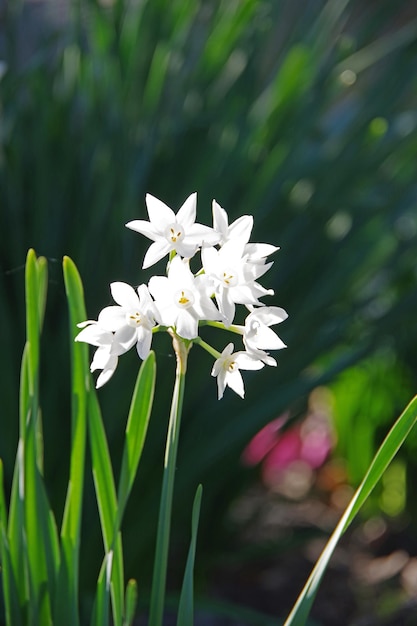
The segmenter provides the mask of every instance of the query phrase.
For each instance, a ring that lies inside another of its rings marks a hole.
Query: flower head
[[[220,236],[220,245],[224,244],[228,241],[237,238],[244,241],[246,244],[249,240],[253,225],[253,217],[248,215],[241,216],[229,226],[228,216],[226,212],[214,199],[212,203],[213,223],[213,228]]]
[[[225,387],[228,386],[234,390],[240,397],[244,398],[244,388],[243,379],[239,370],[256,370],[260,369],[264,366],[263,362],[255,358],[248,353],[242,351],[234,353],[234,347],[233,343],[229,343],[225,348],[220,356],[215,362],[212,369],[211,375],[217,377],[218,391],[218,399],[222,398],[224,393]]]
[[[90,371],[103,370],[96,381],[96,388],[102,387],[112,376],[118,364],[118,356],[127,351],[124,347],[118,343],[114,333],[105,329],[96,321],[88,320],[77,325],[82,329],[75,338],[75,341],[85,342],[97,347],[90,367]]]
[[[127,350],[136,345],[138,354],[143,360],[149,355],[152,337],[152,328],[155,324],[155,308],[147,287],[144,283],[138,287],[137,292],[128,284],[121,282],[115,282],[110,285],[112,296],[118,306],[108,306],[101,311],[98,318],[99,324],[104,328],[115,333],[115,340]]]
[[[149,282],[149,289],[154,298],[159,323],[166,326],[175,328],[176,332],[182,337],[190,340],[196,338],[198,334],[198,320],[219,320],[219,312],[208,295],[207,278],[203,275],[194,277],[187,261],[175,255],[170,264],[167,277],[159,276],[152,277]]]
[[[205,274],[212,280],[216,300],[226,326],[231,326],[235,315],[236,304],[255,305],[262,305],[258,298],[264,295],[273,295],[273,290],[264,289],[255,279],[264,272],[262,266],[248,262],[244,255],[245,239],[236,239],[227,241],[219,250],[213,247],[203,247],[201,254]]]
[[[154,264],[172,251],[185,258],[191,258],[203,243],[214,245],[219,241],[220,236],[210,227],[195,223],[196,215],[196,193],[192,193],[187,199],[176,214],[164,203],[150,194],[146,194],[146,200],[149,222],[142,220],[134,220],[126,224],[127,227],[144,235],[153,241],[144,258],[143,268],[147,268]]]

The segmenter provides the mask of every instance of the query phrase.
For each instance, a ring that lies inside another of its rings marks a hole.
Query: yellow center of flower
[[[178,223],[174,223],[169,225],[166,229],[165,234],[166,237],[169,242],[175,244],[181,241],[184,237],[184,230]]]
[[[225,287],[232,287],[236,285],[238,281],[236,274],[232,269],[225,269],[227,270],[223,271],[222,278],[223,283]]]
[[[128,313],[127,318],[127,322],[129,326],[133,327],[137,327],[141,325],[143,320],[142,319],[141,313],[138,311],[132,311]]]
[[[193,293],[187,289],[183,289],[178,291],[175,295],[175,300],[177,305],[181,308],[187,308],[191,307],[194,303],[195,299]]]

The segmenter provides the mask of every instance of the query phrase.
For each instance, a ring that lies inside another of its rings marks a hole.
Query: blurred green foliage
[[[415,156],[417,149],[417,15],[407,0],[362,3],[358,0],[309,1],[293,0],[158,0],[99,2],[72,1],[67,22],[58,30],[41,23],[42,39],[23,59],[19,51],[25,36],[25,3],[10,2],[6,10],[5,57],[7,70],[0,82],[0,306],[2,325],[2,431],[0,453],[10,479],[17,441],[18,377],[24,338],[23,267],[28,247],[48,257],[51,273],[42,365],[49,386],[41,390],[45,424],[46,474],[55,506],[62,507],[68,470],[69,405],[67,321],[60,260],[65,253],[74,259],[82,275],[90,318],[110,302],[109,283],[117,279],[136,284],[147,281],[152,273],[140,271],[147,241],[123,228],[128,220],[145,217],[144,194],[150,191],[176,210],[190,193],[197,190],[199,222],[210,224],[212,197],[228,211],[231,220],[246,213],[255,215],[253,239],[281,246],[267,286],[276,290],[269,302],[285,308],[291,317],[278,330],[290,348],[279,354],[279,365],[245,377],[247,393],[244,402],[230,393],[218,404],[209,357],[195,348],[191,353],[178,465],[174,530],[179,538],[188,523],[195,486],[202,481],[204,490],[199,540],[200,560],[227,545],[223,516],[231,500],[244,486],[249,474],[239,464],[240,451],[254,433],[289,406],[295,418],[303,412],[307,392],[385,346],[409,374],[398,382],[410,395],[416,380],[416,278],[417,190]],[[174,361],[169,343],[156,336],[158,371],[155,407],[138,482],[125,522],[127,565],[135,577],[152,552],[168,406],[174,379]],[[138,367],[135,355],[128,355],[101,395],[108,430],[118,459],[124,427],[118,416],[126,413]],[[83,574],[93,581],[99,566],[100,536],[93,531],[94,503],[86,513],[92,571]],[[392,400],[392,420],[399,411]]]

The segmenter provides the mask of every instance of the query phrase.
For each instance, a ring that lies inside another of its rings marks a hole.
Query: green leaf
[[[155,355],[152,351],[144,362],[143,362],[139,371],[130,407],[126,430],[126,436],[121,469],[118,492],[118,500],[117,531],[134,481],[141,456],[147,431],[154,396],[156,369]]]
[[[28,348],[28,364],[29,392],[31,396],[35,395],[37,385],[39,362],[40,327],[39,318],[38,276],[37,262],[36,255],[33,249],[30,249],[27,254],[25,274],[26,315],[26,328]]]
[[[117,500],[111,461],[100,409],[95,390],[91,389],[88,395],[88,421],[92,460],[93,475],[105,550],[106,554],[105,563],[109,552],[114,552],[112,562],[108,566],[112,567],[112,583],[111,587],[113,607],[113,617],[115,626],[122,625],[124,591],[123,553],[120,532],[115,536],[114,530],[117,517]]]
[[[74,338],[78,330],[76,324],[86,319],[83,285],[76,266],[68,256],[63,258],[63,272],[69,312],[69,326],[70,348],[72,369],[71,373],[72,383],[71,406],[71,446],[70,473],[61,531],[62,549],[62,559],[58,590],[55,608],[55,620],[63,626],[75,626],[79,623],[78,608],[78,590],[80,538],[84,484],[85,456],[87,424],[87,392],[91,384],[88,357],[88,348],[86,344],[74,342]]]
[[[125,602],[125,615],[123,623],[123,626],[131,626],[135,615],[138,594],[137,583],[135,580],[131,579],[128,582],[126,589]]]
[[[202,487],[203,486],[199,485],[196,492],[193,505],[192,516],[192,520],[191,539],[184,576],[179,605],[177,621],[177,626],[193,626],[194,622],[194,566],[198,526],[201,505]]]
[[[21,604],[19,598],[19,592],[10,552],[10,548],[4,527],[1,527],[1,547],[0,551],[1,555],[3,596],[5,604],[6,622],[6,626],[20,626],[24,623],[22,621]]]
[[[108,552],[105,557],[100,572],[97,584],[97,588],[91,623],[91,626],[108,626],[109,622],[109,607],[112,564],[113,552]]]
[[[316,564],[309,578],[296,603],[285,623],[284,626],[303,626],[306,622],[309,613],[323,575],[335,548],[340,538],[346,530],[380,479],[417,420],[417,395],[409,404],[397,420],[383,442],[373,460],[370,467],[361,484],[354,495]]]

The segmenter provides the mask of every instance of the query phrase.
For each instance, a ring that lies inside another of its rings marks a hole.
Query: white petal
[[[196,206],[197,194],[194,192],[187,198],[179,210],[176,216],[176,221],[184,227],[185,227],[186,234],[188,229],[195,222],[196,216]]]
[[[250,370],[258,370],[264,368],[264,363],[260,360],[255,359],[251,357],[248,353],[242,352],[238,352],[235,357],[235,361],[239,369]]]
[[[245,254],[249,255],[251,261],[260,260],[279,250],[280,248],[270,244],[254,243],[248,243],[245,249]]]
[[[109,361],[107,365],[103,370],[97,380],[96,385],[97,389],[101,387],[110,380],[113,375],[118,363],[118,356],[113,356]]]
[[[101,326],[108,331],[115,331],[120,328],[126,324],[126,311],[123,307],[119,306],[110,306],[104,308],[100,313],[98,317],[98,321]]]
[[[201,251],[202,263],[207,276],[208,275],[212,274],[216,275],[220,273],[220,266],[219,262],[218,251],[213,247],[206,247],[204,246]]]
[[[142,269],[146,269],[161,260],[164,256],[168,254],[171,249],[169,242],[165,240],[158,240],[151,245],[148,250],[144,258]]]
[[[222,235],[223,239],[227,238],[228,226],[228,217],[226,211],[213,199],[212,203],[213,225],[214,229]]]
[[[94,320],[86,320],[86,321],[78,323],[77,326],[79,328],[84,328],[89,325],[93,324],[97,324],[98,323]]]
[[[237,285],[237,286],[229,288],[230,294],[230,299],[233,299],[234,302],[240,304],[254,304],[258,302],[256,295],[254,294],[254,290],[252,286],[242,285]]]
[[[123,282],[113,282],[110,286],[112,296],[116,303],[123,307],[128,309],[135,308],[139,307],[139,301],[138,296],[134,289],[128,284]]]
[[[229,294],[230,289],[221,288],[219,295],[216,295],[216,300],[217,300],[220,312],[222,314],[224,322],[226,326],[230,326],[233,322],[234,317],[236,308],[234,302],[230,299]]]
[[[174,212],[163,202],[150,194],[147,194],[145,199],[149,217],[152,226],[156,228],[159,233],[163,234],[167,226],[175,222],[176,218]]]
[[[214,230],[210,227],[196,223],[191,226],[186,232],[186,239],[200,247],[204,244],[209,245],[214,245],[218,243],[220,239],[220,234]]]
[[[127,223],[126,227],[143,235],[149,238],[154,241],[160,238],[161,235],[150,222],[142,220],[134,220]]]
[[[222,369],[217,376],[218,394],[218,399],[220,400],[223,396],[226,384],[226,373],[224,369]]]
[[[130,350],[136,341],[137,337],[137,333],[136,328],[126,325],[116,331],[111,351],[112,354],[120,354]]]
[[[244,386],[243,379],[238,369],[234,371],[226,373],[226,384],[241,397],[244,398]]]
[[[186,240],[180,241],[175,244],[174,248],[179,255],[184,258],[188,259],[193,257],[197,251],[198,247],[195,243],[188,241],[188,237],[186,237],[187,241]]]
[[[137,335],[137,350],[139,357],[143,360],[145,360],[149,354],[151,346],[152,338],[152,332],[147,330],[143,328],[139,328]]]
[[[280,323],[288,318],[287,312],[283,309],[279,307],[271,306],[266,306],[255,310],[248,316],[246,321],[250,322],[252,319],[256,319],[268,326]]]
[[[173,291],[180,288],[187,288],[194,291],[194,277],[189,267],[189,263],[176,256],[172,260],[168,272],[168,277]]]
[[[99,347],[95,352],[90,368],[90,371],[93,372],[98,369],[104,369],[112,359],[112,355],[107,347]]]
[[[179,310],[179,314],[177,318],[176,326],[176,330],[178,334],[182,337],[186,339],[193,339],[197,337],[198,333],[198,322],[197,318],[193,315],[191,309],[187,309],[183,310]]]
[[[96,324],[85,327],[75,338],[75,341],[79,341],[88,343],[94,346],[110,345],[113,337],[112,333],[104,329]]]
[[[253,217],[248,215],[244,215],[239,218],[232,223],[229,228],[228,233],[228,239],[235,238],[235,237],[239,238],[246,243],[249,241],[250,236],[253,226]]]

